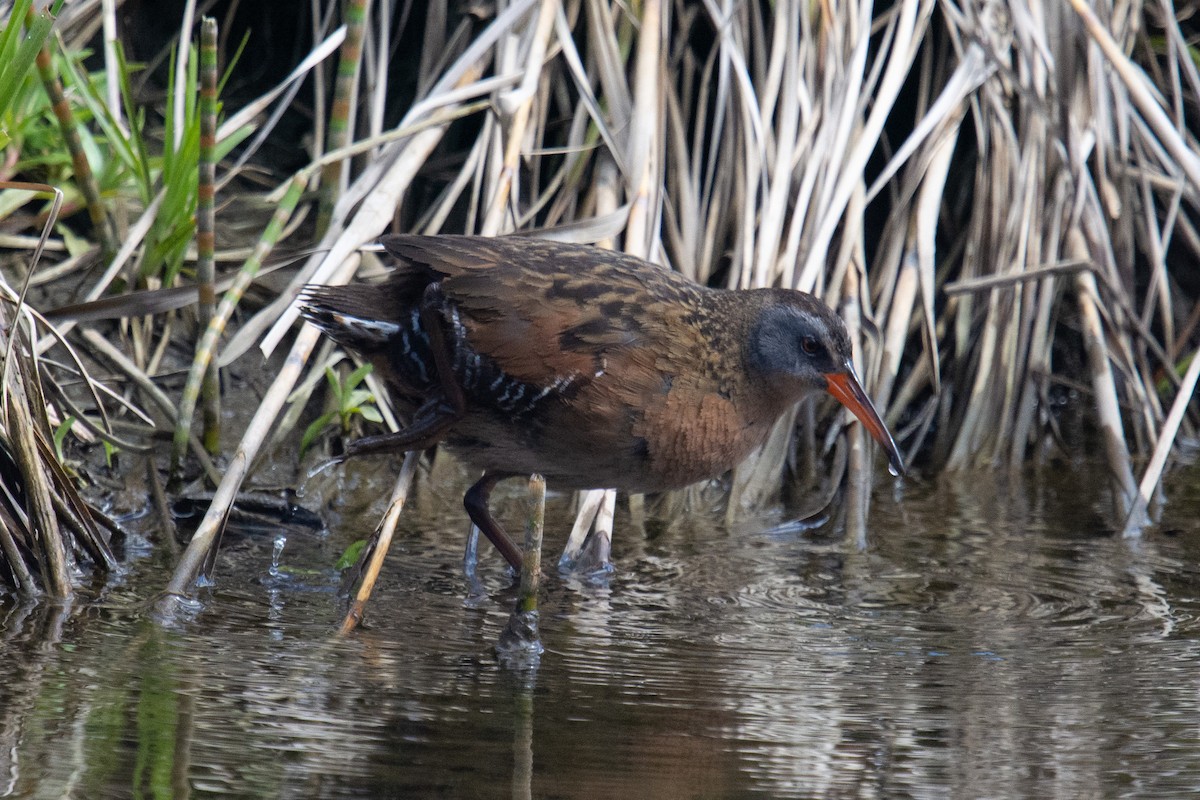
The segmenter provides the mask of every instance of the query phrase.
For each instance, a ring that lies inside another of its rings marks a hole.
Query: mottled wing
[[[459,312],[471,348],[492,359],[511,378],[546,387],[569,377],[588,379],[605,370],[605,361],[640,347],[660,347],[658,315],[674,312],[686,295],[700,289],[667,269],[613,251],[521,237],[389,236],[381,240],[389,253],[439,276],[442,292]]]

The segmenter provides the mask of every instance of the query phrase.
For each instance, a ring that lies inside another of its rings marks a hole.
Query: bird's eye
[[[816,338],[811,336],[804,336],[800,342],[801,348],[806,355],[815,355],[819,350],[819,344]]]

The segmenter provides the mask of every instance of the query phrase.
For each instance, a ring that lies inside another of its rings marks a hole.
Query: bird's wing
[[[567,378],[590,379],[604,372],[610,359],[631,359],[652,364],[657,354],[672,346],[664,332],[673,326],[669,318],[686,314],[688,294],[703,290],[671,271],[613,251],[521,237],[391,236],[381,239],[389,254],[438,277],[442,292],[464,328],[470,348],[491,358],[511,378],[545,387]]]

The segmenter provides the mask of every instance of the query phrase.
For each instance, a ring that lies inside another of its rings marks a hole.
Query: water
[[[329,797],[743,798],[1192,797],[1200,790],[1200,520],[1195,471],[1175,474],[1165,525],[1139,544],[1123,541],[1105,522],[1100,501],[1084,488],[1104,485],[1101,472],[1056,469],[1011,482],[990,473],[884,487],[875,497],[868,550],[852,553],[826,532],[759,519],[728,530],[703,515],[638,534],[618,511],[613,574],[581,580],[548,573],[538,620],[545,651],[536,669],[501,669],[493,651],[515,597],[494,551],[479,554],[485,598],[469,600],[461,571],[461,489],[418,488],[361,629],[342,641],[332,637],[342,614],[333,564],[342,548],[377,521],[352,498],[331,515],[337,530],[327,535],[290,531],[283,549],[271,533],[227,540],[203,604],[165,628],[149,620],[148,603],[165,583],[169,562],[145,555],[97,599],[65,610],[0,605],[0,795],[27,797]],[[561,548],[570,524],[563,502],[552,498],[546,547]],[[497,514],[514,522],[521,517],[519,481],[497,492]],[[388,489],[358,478],[363,497],[386,498]]]

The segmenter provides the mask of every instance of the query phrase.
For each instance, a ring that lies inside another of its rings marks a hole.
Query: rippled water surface
[[[131,560],[127,573],[98,599],[63,611],[0,605],[5,679],[0,682],[0,795],[28,797],[539,797],[543,798],[932,797],[1191,797],[1200,792],[1200,499],[1195,468],[1173,475],[1164,525],[1136,544],[1113,535],[1094,487],[1105,485],[1100,472],[1058,469],[1011,479],[985,474],[883,485],[875,496],[868,549],[856,553],[828,532],[772,528],[779,519],[728,527],[702,515],[638,531],[619,513],[612,576],[585,581],[548,572],[542,598],[543,658],[537,671],[510,671],[498,665],[493,648],[516,598],[494,552],[482,556],[485,597],[470,599],[461,572],[461,488],[419,487],[369,609],[366,627],[339,641],[332,636],[344,610],[332,565],[345,545],[375,525],[378,503],[361,514],[343,497],[326,534],[293,532],[273,568],[273,533],[228,539],[203,607],[165,627],[150,620],[148,603],[165,584],[171,559],[153,554]],[[564,498],[553,498],[546,561],[553,564],[570,522]],[[505,519],[520,519],[520,492],[512,491],[497,504]],[[387,485],[358,484],[365,499],[386,496]]]

